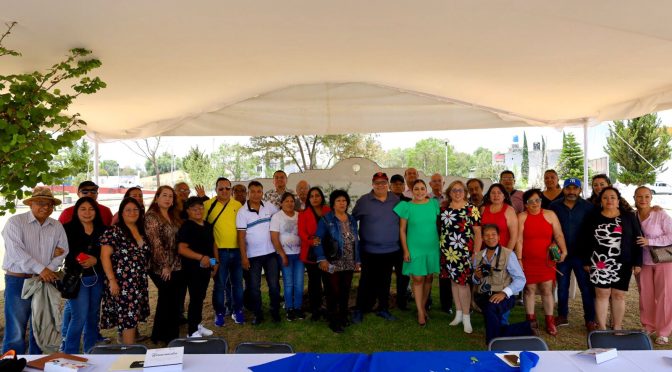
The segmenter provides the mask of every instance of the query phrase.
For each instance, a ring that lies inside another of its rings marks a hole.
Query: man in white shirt
[[[5,253],[2,267],[5,272],[5,290],[4,294],[5,304],[4,313],[6,322],[3,343],[3,353],[11,349],[15,350],[19,354],[26,354],[26,345],[25,334],[31,315],[31,300],[22,300],[21,295],[23,285],[26,279],[39,276],[40,280],[54,283],[57,279],[55,272],[62,263],[68,252],[68,244],[66,235],[62,225],[57,221],[49,217],[53,212],[53,208],[62,202],[54,198],[50,188],[37,186],[33,191],[32,196],[22,202],[30,207],[30,211],[12,216],[8,221],[2,233],[5,244]],[[36,342],[31,327],[29,341],[29,354],[41,354],[42,352]]]
[[[261,324],[263,320],[261,293],[261,280],[262,268],[266,276],[270,300],[270,311],[273,322],[280,322],[280,297],[278,253],[272,243],[270,235],[270,224],[271,218],[278,210],[271,202],[262,202],[263,192],[263,185],[257,181],[251,181],[248,185],[248,201],[238,212],[236,219],[236,226],[238,233],[238,241],[240,249],[242,268],[250,271],[250,295],[251,305],[255,318],[252,322],[253,325]]]

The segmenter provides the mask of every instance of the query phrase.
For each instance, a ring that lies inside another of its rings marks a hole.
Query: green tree
[[[528,183],[529,175],[529,153],[527,140],[526,136],[526,132],[524,132],[523,146],[522,153],[522,160],[521,171],[522,181],[523,185]]]
[[[260,157],[249,151],[248,147],[238,144],[222,144],[216,152],[212,154],[213,166],[218,176],[226,176],[235,180],[245,180],[254,178],[258,176],[257,166],[260,162]]]
[[[120,174],[120,168],[119,163],[115,160],[102,160],[99,165],[100,169],[100,170],[104,170],[106,171],[108,175],[117,175],[118,171]]]
[[[504,170],[504,166],[495,164],[493,160],[493,153],[489,150],[480,146],[474,152],[472,156],[473,166],[473,176],[479,178],[487,178],[494,182],[498,182],[500,173]]]
[[[398,148],[394,148],[387,151],[384,151],[380,161],[381,166],[391,168],[403,168],[407,167],[408,163],[408,154],[407,149]]]
[[[427,175],[435,173],[439,173],[443,174],[445,172],[446,164],[445,160],[446,142],[447,141],[435,138],[427,138],[416,142],[415,147],[408,151],[408,167],[413,167],[423,171]],[[448,144],[449,173],[453,173],[453,168],[450,167],[451,164],[450,159],[453,155],[454,151],[452,145]]]
[[[374,135],[362,134],[347,134],[345,135],[306,135],[284,136],[258,136],[250,138],[250,143],[247,147],[248,152],[260,154],[266,166],[266,178],[275,170],[269,168],[272,161],[279,163],[280,167],[284,167],[285,159],[289,159],[302,173],[304,170],[326,168],[339,160],[350,157],[361,156],[375,159],[381,157],[382,151],[379,144]]]
[[[572,177],[583,179],[583,152],[573,133],[563,133],[563,146],[558,159],[558,174],[560,179],[564,179]]]
[[[88,176],[93,168],[93,152],[87,140],[81,140],[74,143],[72,147],[61,149],[59,152],[54,158],[51,163],[51,168],[58,172],[64,172],[66,177],[75,177],[81,174],[85,177]]]
[[[49,164],[62,149],[70,147],[86,133],[82,128],[85,124],[78,113],[69,113],[68,109],[77,97],[83,94],[92,94],[105,87],[105,83],[97,77],[90,77],[89,73],[101,66],[101,60],[86,57],[92,52],[82,48],[75,48],[70,50],[63,60],[53,65],[45,72],[36,71],[27,73],[0,75],[0,197],[5,200],[0,205],[0,215],[15,211],[16,201],[25,197],[23,187],[31,187],[39,183],[50,184],[68,175],[69,171],[65,169],[53,170]],[[3,43],[16,24],[14,21],[0,37],[0,57],[19,57],[21,53],[5,47]],[[64,91],[60,89],[66,84],[68,85]]]
[[[193,184],[202,185],[209,187],[213,186],[218,175],[216,171],[213,167],[211,157],[200,150],[197,146],[191,148],[183,160],[183,166],[185,171],[188,175],[190,180]]]
[[[167,152],[164,152],[157,156],[155,162],[151,159],[146,159],[145,164],[145,168],[149,174],[163,174],[182,169],[183,167],[181,158],[173,155]],[[155,168],[155,163],[157,168]]]
[[[670,144],[671,136],[662,125],[660,120],[654,112],[628,121],[614,121],[609,129],[610,133],[604,150],[610,156],[610,160],[617,162],[621,168],[618,177],[622,183],[639,185],[656,182],[656,174],[663,171],[662,167],[666,161],[672,157],[672,148]]]

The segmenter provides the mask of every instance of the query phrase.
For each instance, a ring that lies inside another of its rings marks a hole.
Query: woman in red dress
[[[517,241],[518,227],[518,222],[515,211],[512,207],[510,197],[503,185],[499,183],[496,183],[491,185],[483,199],[483,207],[481,207],[481,225],[494,224],[498,226],[500,233],[500,237],[499,244],[503,247],[513,250]]]
[[[546,331],[554,337],[557,333],[553,313],[554,306],[553,285],[556,277],[555,262],[549,256],[549,246],[555,241],[559,248],[561,256],[559,262],[563,261],[566,255],[566,249],[564,237],[558,218],[553,211],[541,209],[542,193],[541,189],[530,189],[523,194],[523,201],[526,205],[526,211],[521,213],[518,217],[519,232],[516,247],[516,254],[521,261],[526,279],[526,285],[524,291],[524,300],[527,317],[533,327],[537,327],[536,317],[534,313],[535,303],[535,296],[538,288],[541,295],[545,317]]]

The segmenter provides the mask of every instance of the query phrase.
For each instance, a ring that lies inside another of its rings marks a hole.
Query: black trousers
[[[396,286],[397,296],[396,300],[398,308],[406,308],[408,299],[409,297],[408,288],[410,280],[410,277],[402,273],[403,263],[403,250],[400,249],[397,253],[397,258],[394,265],[394,270],[396,278]]]
[[[329,283],[326,295],[327,299],[327,307],[330,322],[336,322],[342,324],[346,322],[349,312],[349,297],[353,275],[353,271],[338,271],[328,275]]]
[[[452,280],[449,278],[439,278],[439,288],[440,294],[439,292],[441,307],[442,311],[449,312],[452,308],[453,301],[452,288]]]
[[[179,337],[179,289],[184,280],[182,271],[172,271],[170,280],[164,281],[158,274],[150,273],[150,277],[154,283],[158,290],[158,296],[151,338],[155,343],[161,342],[168,343],[174,339]]]
[[[211,276],[212,271],[208,268],[206,269],[200,268],[184,269],[185,277],[185,287],[188,289],[190,300],[188,308],[188,336],[198,330],[198,326],[202,320],[203,303],[205,299],[207,290]],[[177,303],[183,304],[183,300]]]
[[[306,263],[305,265],[308,276],[308,291],[310,310],[312,314],[319,314],[323,301],[323,296],[326,290],[328,290],[329,283],[328,274],[319,269],[318,265],[314,263]]]
[[[360,311],[365,312],[371,311],[376,300],[378,301],[378,311],[389,310],[389,296],[392,270],[398,258],[398,252],[395,251],[390,253],[376,254],[364,252],[360,252],[362,267],[358,289],[356,306]]]

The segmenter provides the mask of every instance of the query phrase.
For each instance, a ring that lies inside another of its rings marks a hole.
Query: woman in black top
[[[642,247],[637,244],[637,238],[643,235],[637,219],[632,210],[622,198],[619,191],[610,185],[600,191],[601,211],[594,214],[586,227],[586,238],[587,248],[583,258],[585,270],[590,273],[590,279],[595,288],[596,294],[595,306],[596,312],[596,319],[600,329],[605,330],[609,304],[611,299],[613,330],[621,330],[625,311],[625,294],[628,290],[630,280],[633,273],[636,275],[640,272],[642,264]]]
[[[214,257],[218,257],[212,227],[204,219],[204,208],[202,199],[198,197],[191,197],[183,204],[188,218],[179,229],[177,237],[178,247],[178,254],[183,257],[182,263],[190,298],[188,310],[188,337],[210,336],[213,332],[201,325],[203,303],[211,276],[213,276],[219,264]]]
[[[103,288],[103,272],[100,260],[101,249],[99,239],[106,229],[98,212],[98,206],[95,200],[89,197],[82,197],[76,203],[72,220],[64,225],[68,240],[69,252],[65,259],[66,271],[82,272],[79,291],[76,298],[67,300],[63,317],[62,334],[64,338],[62,348],[65,353],[74,354],[80,354],[80,341],[83,331],[84,335],[84,353],[96,344],[98,333],[98,326]]]

